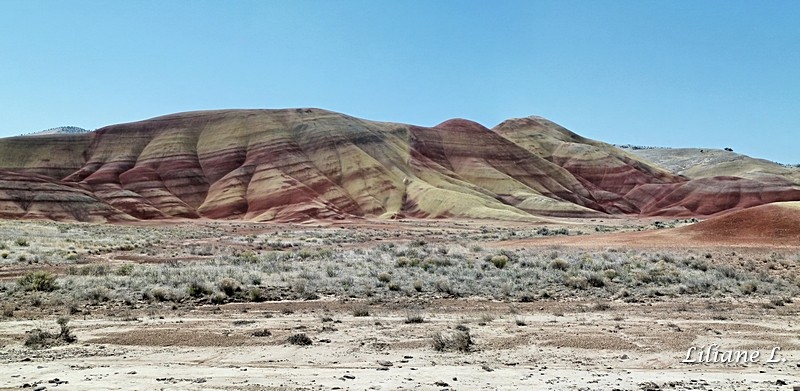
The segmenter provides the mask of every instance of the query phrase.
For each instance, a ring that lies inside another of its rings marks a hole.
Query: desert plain
[[[3,319],[0,323],[0,388],[5,389],[198,389],[242,390],[419,389],[605,389],[638,390],[724,389],[781,390],[800,384],[800,327],[798,315],[798,243],[703,240],[686,220],[613,219],[564,219],[548,224],[488,223],[484,221],[366,221],[295,224],[270,224],[202,221],[113,225],[36,221],[1,222]],[[715,346],[722,350],[763,352],[757,363],[684,363],[689,348]],[[53,286],[25,286],[23,277],[45,271]],[[71,343],[62,339],[58,318],[67,318]],[[767,362],[774,347],[781,362]]]

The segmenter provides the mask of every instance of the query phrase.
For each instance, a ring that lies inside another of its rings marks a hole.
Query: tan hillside
[[[699,178],[715,176],[734,176],[752,179],[779,178],[788,179],[796,184],[800,184],[800,168],[786,167],[767,160],[754,158],[731,151],[716,149],[684,148],[657,148],[653,149],[629,149],[630,153],[667,169],[679,175],[683,175],[690,178]]]

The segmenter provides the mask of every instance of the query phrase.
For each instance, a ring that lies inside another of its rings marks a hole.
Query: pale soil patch
[[[569,312],[553,315],[563,303],[550,302],[509,304],[489,301],[436,300],[423,306],[424,324],[406,324],[406,313],[374,306],[370,317],[353,317],[346,305],[322,301],[300,302],[293,314],[275,312],[288,303],[251,303],[243,313],[241,304],[222,306],[218,312],[199,309],[180,317],[165,314],[164,319],[137,313],[140,321],[120,321],[101,315],[71,321],[79,343],[35,351],[21,346],[26,330],[43,321],[11,320],[0,323],[3,344],[0,362],[0,387],[13,388],[57,378],[69,381],[56,389],[218,389],[222,390],[301,389],[446,389],[645,389],[648,381],[667,389],[784,389],[776,385],[777,379],[800,385],[798,303],[785,307],[781,314],[766,312],[746,302],[731,303],[730,319],[721,322],[696,317],[698,313],[674,311],[682,302],[639,304],[614,303],[613,309],[599,312]],[[779,345],[786,364],[681,364],[688,347],[713,343],[736,349],[769,349]],[[431,347],[431,334],[453,328],[461,323],[468,327],[476,345],[472,353],[435,352]],[[314,343],[303,348],[286,343],[288,335],[305,332]],[[254,337],[253,330],[271,330],[269,337]],[[589,302],[574,302],[570,308],[589,307]],[[493,319],[485,323],[487,313],[493,314]],[[523,327],[516,324],[517,319],[525,319]]]

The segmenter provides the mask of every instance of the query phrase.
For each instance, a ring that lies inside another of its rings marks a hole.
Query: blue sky
[[[368,119],[432,125],[456,116],[471,119],[491,127],[508,118],[540,114],[585,136],[613,143],[667,146],[731,147],[740,152],[786,163],[800,163],[800,62],[800,1],[589,1],[374,1],[0,1],[0,135],[6,136],[68,124],[92,129],[182,111],[222,108],[320,107]]]

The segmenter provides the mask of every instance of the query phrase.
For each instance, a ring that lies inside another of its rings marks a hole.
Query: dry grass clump
[[[62,343],[75,343],[77,340],[68,324],[69,319],[65,317],[62,317],[57,320],[60,329],[58,334],[54,334],[40,328],[33,329],[27,332],[28,336],[25,342],[25,346],[31,348],[38,349],[50,347]]]
[[[312,344],[312,340],[304,333],[297,333],[299,334],[294,334],[287,338],[287,342],[294,345],[305,346],[310,345]]]
[[[473,350],[474,343],[469,330],[465,325],[458,325],[454,331],[438,332],[432,335],[432,345],[435,350],[441,352],[458,352],[467,353]]]
[[[425,322],[424,317],[421,313],[414,311],[410,312],[407,312],[405,322],[407,324],[418,324],[423,323]]]
[[[361,305],[354,307],[352,313],[354,317],[366,317],[370,315],[369,307],[365,305]]]

